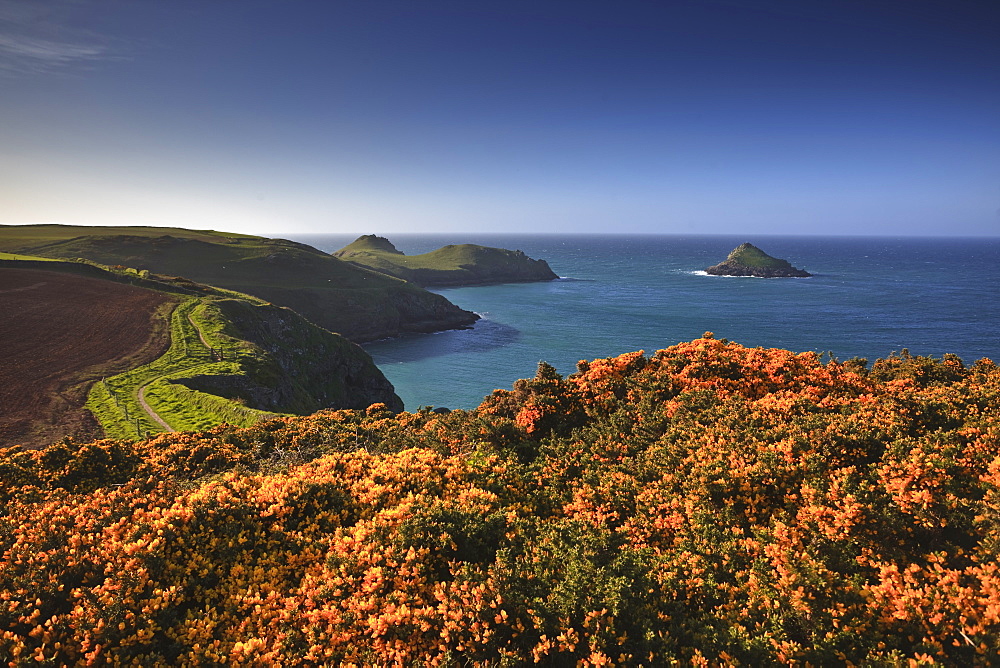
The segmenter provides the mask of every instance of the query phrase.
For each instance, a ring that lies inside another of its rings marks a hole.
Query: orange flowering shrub
[[[547,365],[509,391],[496,391],[475,411],[391,413],[382,406],[273,420],[248,428],[220,427],[201,433],[162,434],[148,441],[63,442],[38,451],[0,450],[0,657],[10,665],[481,665],[628,665],[899,664],[992,665],[1000,660],[1000,370],[986,359],[968,367],[952,356],[939,360],[902,355],[873,363],[824,361],[814,354],[747,348],[709,336],[648,355],[636,353],[582,363],[565,379]]]

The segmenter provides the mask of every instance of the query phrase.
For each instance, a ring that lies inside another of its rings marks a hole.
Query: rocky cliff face
[[[243,376],[196,376],[183,381],[188,387],[229,398],[240,398],[252,407],[264,410],[307,414],[323,408],[363,409],[374,403],[384,403],[393,411],[403,410],[403,403],[395,394],[393,387],[365,352],[356,344],[311,324],[290,309],[272,306],[255,306],[241,300],[218,300],[214,304],[233,325],[237,336],[258,346],[258,355],[242,363],[248,373]]]
[[[291,308],[319,326],[340,334],[354,342],[362,343],[409,333],[422,333],[469,328],[480,318],[477,314],[461,309],[442,296],[422,289],[417,286],[398,281],[404,287],[391,291],[377,288],[346,291],[306,288],[284,288],[269,286],[254,286],[254,295],[272,302]]]
[[[787,277],[811,277],[810,273],[796,268],[787,261],[782,259],[774,258],[752,244],[744,243],[733,250],[725,261],[707,268],[705,272],[711,275],[730,276],[749,276],[766,278]]]
[[[451,329],[467,329],[481,318],[478,314],[462,310],[456,311],[457,307],[443,297],[439,301],[431,303],[419,294],[399,293],[393,296],[392,303],[399,315],[398,320],[392,324],[398,329],[398,333],[428,333]]]

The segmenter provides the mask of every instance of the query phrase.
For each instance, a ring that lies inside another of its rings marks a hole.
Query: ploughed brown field
[[[66,436],[99,437],[102,431],[90,413],[83,408],[92,382],[153,360],[169,346],[168,328],[162,315],[172,298],[157,292],[115,282],[38,269],[0,268],[0,448],[14,445],[41,446]]]

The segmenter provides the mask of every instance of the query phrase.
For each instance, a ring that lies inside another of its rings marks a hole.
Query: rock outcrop
[[[786,277],[809,277],[813,274],[794,267],[786,260],[775,258],[749,243],[743,243],[732,251],[725,261],[707,268],[706,273],[719,276],[747,276],[767,278]]]
[[[404,408],[393,387],[362,348],[341,336],[315,326],[290,309],[271,305],[254,305],[241,299],[218,299],[211,303],[234,328],[233,333],[258,346],[258,356],[242,363],[249,373],[242,375],[198,375],[178,381],[190,388],[229,398],[239,398],[251,407],[263,410],[306,414],[325,408],[363,409],[374,403],[384,403],[390,410],[398,411]]]

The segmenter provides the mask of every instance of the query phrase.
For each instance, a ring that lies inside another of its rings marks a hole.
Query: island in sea
[[[707,268],[706,273],[710,275],[723,276],[747,276],[767,278],[786,277],[809,277],[813,274],[796,268],[784,259],[774,258],[750,243],[743,243],[733,250],[725,261]]]
[[[544,260],[531,258],[521,251],[467,244],[449,245],[424,254],[408,256],[397,249],[388,239],[375,235],[363,235],[347,246],[334,253],[335,257],[353,264],[405,280],[423,287],[445,287],[545,281],[559,278]]]

